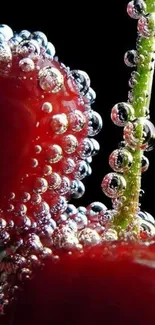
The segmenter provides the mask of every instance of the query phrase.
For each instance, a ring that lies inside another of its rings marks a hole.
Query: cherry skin
[[[51,260],[45,262],[44,268],[36,274],[34,278],[28,281],[25,285],[24,289],[19,295],[16,301],[8,312],[9,321],[12,321],[12,325],[36,325],[65,324],[71,325],[96,324],[134,324],[139,325],[155,323],[154,303],[155,299],[155,248],[154,244],[149,246],[137,243],[124,243],[114,242],[87,248],[82,252],[62,253],[57,261]]]

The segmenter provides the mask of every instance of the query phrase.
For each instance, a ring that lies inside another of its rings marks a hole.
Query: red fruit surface
[[[9,320],[11,325],[49,325],[53,324],[57,325],[61,324],[76,325],[105,324],[133,324],[138,325],[155,324],[155,314],[154,310],[155,298],[155,245],[146,246],[138,243],[121,243],[109,243],[102,245],[85,249],[83,253],[75,252],[70,255],[64,252],[56,263],[52,260],[45,263],[45,267],[31,280],[26,285],[23,292],[19,296],[15,305],[12,306],[12,310],[9,315]]]

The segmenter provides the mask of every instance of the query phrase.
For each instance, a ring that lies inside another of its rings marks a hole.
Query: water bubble
[[[95,245],[99,243],[101,240],[101,238],[97,231],[93,229],[87,228],[85,228],[79,232],[78,237],[81,244],[85,246]]]
[[[125,64],[129,67],[134,67],[136,66],[137,56],[137,51],[135,50],[129,50],[125,53],[124,58],[124,60]]]
[[[47,55],[48,55],[53,58],[54,57],[56,50],[55,52],[55,48],[54,45],[50,42],[48,42],[46,50]]]
[[[144,150],[148,150],[152,149],[152,143],[154,142],[155,134],[155,128],[153,124],[147,119],[142,117],[135,120],[131,123],[132,122],[128,122],[124,128],[123,136],[127,144],[132,148],[137,148]]]
[[[11,50],[9,46],[6,42],[2,42],[4,43],[0,43],[0,63],[10,63],[12,59],[12,55]]]
[[[97,155],[100,149],[100,145],[99,142],[92,138],[90,140],[93,145],[93,147],[92,156],[93,156]]]
[[[76,165],[73,159],[69,158],[66,158],[64,162],[63,163],[63,170],[65,174],[69,174],[73,172],[76,166]]]
[[[21,200],[25,203],[29,201],[31,197],[30,193],[27,192],[23,192],[21,196]]]
[[[31,226],[31,222],[30,218],[29,218],[26,216],[21,216],[23,217],[18,217],[18,219],[16,219],[16,226],[15,226],[17,230],[18,233],[24,232],[29,230]]]
[[[148,221],[144,220],[140,218],[140,226],[144,232],[145,232],[152,236],[155,235],[155,225]]]
[[[23,40],[27,39],[28,40],[30,38],[31,34],[28,30],[22,30],[19,34],[19,35]]]
[[[6,245],[10,240],[10,236],[8,232],[3,230],[3,231],[0,232],[0,247],[2,245]]]
[[[54,172],[52,174],[47,177],[48,185],[49,190],[55,190],[60,187],[61,183],[62,180],[60,175],[58,173]]]
[[[86,115],[88,119],[88,135],[92,137],[96,135],[101,131],[103,124],[101,116],[95,111],[91,110],[90,109],[87,113],[86,111]]]
[[[60,91],[64,83],[64,79],[63,76],[60,71],[56,68],[49,66],[47,66],[43,68],[39,71],[38,77],[39,79],[39,84],[42,90],[48,91],[49,92],[56,93]]]
[[[77,162],[76,165],[75,171],[74,173],[76,178],[80,180],[81,180],[86,177],[88,172],[88,168],[87,163],[83,160],[81,160]]]
[[[91,104],[90,105],[94,103],[96,98],[96,94],[94,90],[90,87],[89,88],[89,89],[85,96],[87,104]]]
[[[114,124],[118,126],[124,126],[128,121],[133,120],[134,116],[134,110],[132,106],[128,103],[122,102],[115,104],[113,108],[112,109],[111,114],[111,118]]]
[[[77,208],[72,204],[68,204],[65,212],[69,217],[71,217],[77,214],[78,212]]]
[[[41,110],[46,113],[48,113],[48,114],[52,112],[53,108],[51,103],[49,102],[44,102],[42,105]]]
[[[19,61],[19,65],[20,69],[24,72],[29,72],[34,70],[35,66],[35,65],[32,59],[28,58],[24,58]]]
[[[79,180],[75,179],[77,180],[73,180],[71,184],[71,188],[72,198],[77,199],[81,198],[84,195],[85,191],[85,187],[83,183]]]
[[[36,145],[35,148],[35,152],[36,154],[40,154],[42,150],[42,147],[40,145]]]
[[[39,56],[40,54],[40,47],[38,43],[34,40],[23,40],[18,44],[20,45],[16,44],[18,45],[17,51],[20,55],[24,56],[34,54],[32,55]]]
[[[39,204],[35,205],[35,209],[32,211],[34,211],[33,213],[34,217],[35,217],[40,220],[41,220],[41,221],[45,219],[45,220],[48,219],[46,220],[50,219],[51,215],[50,217],[50,209],[48,204],[46,203],[48,202],[43,201]]]
[[[149,159],[145,156],[143,154],[141,164],[141,170],[142,172],[146,172],[148,170],[149,166]]]
[[[31,35],[31,38],[35,40],[39,43],[39,45],[43,47],[47,47],[48,41],[46,36],[43,32],[37,31],[35,33],[34,31]]]
[[[58,228],[53,232],[52,237],[54,247],[58,249],[62,248],[67,249],[76,248],[79,243],[78,239],[74,231],[67,225],[62,225],[62,226]]]
[[[43,174],[46,176],[51,175],[52,171],[52,167],[49,165],[45,165],[43,169]]]
[[[107,209],[103,211],[102,212],[99,217],[99,221],[101,225],[105,227],[112,219],[115,213],[115,210],[107,210]]]
[[[79,70],[75,70],[71,71],[71,73],[76,83],[76,86],[77,84],[79,90],[82,95],[86,95],[87,91],[88,92],[90,85],[90,79],[87,73],[83,71]]]
[[[63,113],[61,114],[57,114],[52,116],[50,123],[50,126],[54,133],[55,132],[57,134],[61,134],[67,131],[68,126],[68,122],[67,115]]]
[[[109,164],[112,169],[117,172],[123,172],[129,170],[131,168],[133,160],[133,156],[132,155],[128,150],[123,148],[124,149],[117,149],[112,152],[109,157]]]
[[[70,154],[74,152],[75,152],[76,149],[78,145],[78,142],[76,137],[70,134],[69,134],[65,136],[64,136],[62,141],[62,145],[63,149],[66,153]]]
[[[30,233],[30,235],[29,233],[25,239],[25,245],[29,253],[30,251],[32,255],[32,253],[36,254],[34,253],[41,251],[43,247],[41,242],[39,236],[33,233]]]
[[[42,199],[41,195],[39,194],[33,193],[31,197],[31,203],[35,205],[41,203]]]
[[[147,212],[145,211],[139,211],[138,213],[138,217],[141,218],[141,219],[151,223],[154,225],[155,225],[155,220],[153,216]]]
[[[122,195],[126,187],[126,183],[125,179],[122,175],[115,173],[108,173],[103,179],[101,186],[102,190],[105,194],[106,195],[111,198],[116,198]]]
[[[80,230],[86,227],[88,223],[88,221],[86,215],[83,214],[79,212],[74,216],[74,221],[75,221],[77,225],[77,229]]]
[[[142,36],[146,38],[151,37],[153,37],[155,34],[155,13],[150,13],[149,15],[140,17],[139,21],[138,19],[138,23],[137,27],[138,31]]]
[[[24,204],[20,203],[16,203],[14,213],[15,216],[21,216],[21,217],[26,215],[27,211],[27,206]]]
[[[86,215],[90,221],[95,222],[93,221],[98,221],[100,217],[107,209],[107,207],[102,203],[98,202],[94,202],[92,203],[87,206]]]
[[[46,153],[46,158],[48,162],[54,164],[52,163],[56,163],[59,162],[62,158],[62,149],[59,145],[53,144],[55,145],[50,145],[47,150]]]
[[[126,143],[123,139],[123,141],[120,141],[118,145],[118,149],[121,149],[126,147]]]
[[[62,213],[66,210],[67,206],[67,202],[65,197],[61,196],[54,198],[51,202],[50,206],[50,210],[51,214],[57,215],[58,213]]]
[[[118,240],[118,235],[116,230],[114,229],[109,228],[107,231],[106,229],[102,236],[102,241],[109,241],[107,242],[111,241],[115,241]]]
[[[60,195],[64,195],[69,192],[70,188],[70,179],[68,177],[64,176],[61,178],[61,182],[60,186],[56,189],[56,192],[60,194]]]
[[[93,151],[93,145],[89,138],[86,138],[82,140],[79,144],[77,151],[80,158],[84,159],[91,156]]]
[[[31,164],[32,168],[36,168],[38,165],[38,160],[36,158],[32,158],[31,160]]]
[[[144,14],[146,11],[146,3],[144,1],[140,0],[135,0],[137,1],[130,1],[127,6],[127,12],[130,17],[134,19],[139,19],[143,13]]]
[[[0,231],[1,231],[6,228],[7,224],[5,219],[1,218],[0,219]]]
[[[84,206],[79,206],[78,209],[79,212],[83,214],[86,214],[87,210]]]
[[[74,110],[74,112],[73,112],[68,115],[69,125],[73,131],[78,132],[79,132],[83,129],[86,124],[86,118],[84,114],[79,110]]]
[[[35,181],[33,191],[38,194],[41,194],[46,192],[48,188],[48,184],[46,179],[45,178],[37,177]]]
[[[0,24],[0,33],[4,35],[6,41],[7,41],[11,38],[13,37],[13,32],[11,28],[7,25],[3,24]]]

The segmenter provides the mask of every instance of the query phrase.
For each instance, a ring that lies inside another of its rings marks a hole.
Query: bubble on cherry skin
[[[102,190],[106,196],[110,197],[111,198],[116,198],[122,195],[124,191],[126,188],[126,182],[125,178],[121,175],[116,173],[109,173],[104,177],[102,182],[101,185]]]
[[[7,224],[6,220],[2,218],[0,218],[0,231],[1,231],[6,228]]]
[[[48,41],[46,36],[43,32],[37,31],[35,33],[34,31],[31,35],[31,38],[35,40],[39,43],[39,45],[43,47],[47,47]]]
[[[71,158],[66,158],[63,163],[63,170],[65,174],[69,174],[73,172],[76,166],[75,161]]]
[[[127,122],[134,119],[134,110],[132,106],[129,103],[121,102],[114,105],[111,111],[111,119],[115,125],[123,127]]]
[[[77,208],[72,204],[68,204],[65,212],[69,217],[71,217],[75,216],[78,212]]]
[[[65,197],[63,196],[58,196],[51,200],[50,205],[50,211],[52,215],[57,215],[58,213],[62,213],[66,210],[67,206],[67,201]]]
[[[91,156],[93,151],[93,145],[90,139],[88,138],[83,139],[81,142],[80,142],[78,147],[77,150],[78,154],[80,158],[84,159]]]
[[[155,225],[152,224],[152,223],[145,220],[142,220],[140,217],[140,226],[142,230],[152,236],[155,235]]]
[[[101,225],[105,227],[113,218],[113,217],[116,212],[115,210],[108,210],[108,209],[104,211],[103,210],[99,217],[99,221]]]
[[[137,215],[138,215],[139,218],[146,221],[152,223],[155,227],[155,220],[153,216],[149,213],[145,211],[139,211]]]
[[[16,203],[14,211],[14,215],[17,216],[25,216],[27,212],[27,206],[24,204],[20,203]]]
[[[86,227],[88,223],[88,219],[87,219],[86,215],[83,214],[79,212],[74,216],[73,220],[75,221],[77,225],[77,229],[80,230]]]
[[[46,192],[48,188],[48,184],[46,179],[45,178],[37,177],[35,181],[33,191],[36,193],[41,194]]]
[[[81,198],[84,195],[85,191],[85,187],[84,185],[80,180],[76,179],[77,180],[73,180],[71,184],[71,194],[72,198],[77,199]]]
[[[61,184],[62,180],[61,176],[57,173],[55,172],[51,173],[47,178],[49,191],[50,190],[55,190],[59,188]]]
[[[46,176],[51,175],[52,171],[52,167],[49,165],[45,165],[43,169],[43,174]]]
[[[53,58],[55,55],[55,51],[56,53],[54,45],[50,42],[48,42],[46,50],[47,55],[48,55]]]
[[[70,191],[70,179],[68,177],[64,176],[61,177],[61,182],[60,186],[56,189],[56,192],[61,195],[64,195]]]
[[[87,210],[84,206],[80,206],[77,208],[78,212],[79,212],[85,215],[87,211]]]
[[[132,122],[128,122],[124,128],[123,135],[124,139],[129,146],[129,147],[134,148],[145,150],[148,150],[153,149],[152,144],[154,142],[155,136],[155,128],[153,124],[148,119],[141,117],[142,118],[138,118],[131,123]],[[141,135],[142,133],[142,137]]]
[[[4,231],[1,231],[0,236],[0,245],[6,245],[10,240],[10,234],[6,231],[2,230]]]
[[[117,172],[123,172],[129,170],[131,168],[133,161],[133,157],[131,153],[126,149],[116,149],[110,154],[109,159],[109,164],[112,169]]]
[[[23,40],[28,39],[30,38],[31,34],[28,30],[22,30],[19,34],[19,35]]]
[[[130,1],[127,6],[127,12],[130,17],[134,19],[139,19],[143,13],[144,14],[146,11],[146,3],[143,1]]]
[[[23,192],[21,196],[21,201],[22,199],[23,203],[25,203],[29,201],[31,197],[30,193],[26,192]]]
[[[74,173],[75,177],[80,180],[81,180],[86,177],[88,172],[88,168],[87,163],[83,160],[81,160],[77,162],[76,167]]]
[[[46,151],[46,158],[48,162],[53,164],[59,162],[62,158],[62,149],[59,145],[55,144],[51,145],[50,145]]]
[[[8,44],[6,43],[8,42],[2,42],[4,43],[0,43],[0,63],[10,63],[12,60],[12,55],[11,50]]]
[[[87,91],[88,92],[90,85],[90,79],[87,73],[83,71],[79,70],[73,70],[72,69],[71,74],[74,79],[77,86],[79,90],[82,95],[86,95]]]
[[[0,24],[0,32],[3,36],[4,35],[6,41],[7,41],[11,38],[13,37],[13,32],[11,28],[7,25],[3,24]]]
[[[79,110],[74,110],[74,112],[69,113],[68,117],[69,125],[72,130],[76,132],[78,132],[82,131],[86,124],[86,118],[84,114]]]
[[[52,235],[52,239],[54,247],[58,249],[62,248],[65,249],[77,248],[77,246],[79,243],[78,239],[74,231],[67,225],[63,225],[60,227],[56,228]]]
[[[62,146],[64,151],[69,154],[74,153],[78,145],[78,141],[76,137],[74,135],[68,134],[69,135],[65,135],[62,140]]]
[[[89,89],[85,96],[86,102],[91,105],[95,102],[96,96],[96,94],[94,90],[90,87],[89,88]]]
[[[63,113],[61,114],[57,114],[52,116],[50,123],[50,126],[54,133],[55,132],[57,134],[61,134],[67,131],[68,126],[68,122],[67,115]]]
[[[49,102],[44,102],[41,107],[41,109],[44,113],[48,113],[48,114],[52,112],[53,108],[52,104]]]
[[[32,59],[28,58],[24,58],[19,61],[19,65],[20,69],[24,72],[29,72],[34,70],[35,69],[35,65]]]
[[[91,138],[92,137],[98,134],[101,130],[103,126],[103,122],[101,116],[96,111],[90,110],[89,111],[85,113],[85,114],[88,119],[88,134]]]
[[[150,13],[149,15],[140,17],[140,19],[138,21],[137,28],[139,33],[145,38],[153,37],[155,34],[155,13]]]
[[[95,229],[87,228],[85,228],[78,233],[79,242],[84,246],[90,246],[95,245],[100,243],[101,239],[100,235],[98,233]]]
[[[43,68],[39,71],[38,77],[39,81],[39,86],[40,84],[41,89],[48,92],[57,93],[60,91],[63,86],[64,82],[64,78],[60,71],[56,68],[49,66],[47,66]]]
[[[29,40],[25,39],[27,40],[23,40],[18,44],[17,51],[20,55],[25,56],[33,54],[34,55],[39,56],[40,54],[40,47],[38,43],[34,40]]]
[[[118,240],[118,235],[116,230],[114,229],[108,228],[110,229],[105,230],[105,231],[102,236],[101,240],[104,241],[109,241],[107,242],[111,241],[115,241]]]
[[[94,202],[92,203],[87,206],[86,215],[89,220],[93,222],[96,221],[98,221],[100,217],[107,209],[107,208],[103,203],[99,202]]]
[[[49,220],[51,218],[49,204],[48,206],[47,202],[43,201],[42,202],[36,205],[35,204],[35,209],[33,209],[33,216],[37,219],[42,221],[43,220]]]
[[[129,67],[135,67],[136,65],[137,58],[137,54],[136,50],[129,50],[125,53],[124,58],[124,60],[125,64]]]
[[[143,154],[141,164],[141,170],[142,172],[146,172],[148,170],[149,166],[149,159],[145,156]]]
[[[31,197],[31,203],[35,205],[41,203],[42,199],[41,195],[36,193],[33,193]]]

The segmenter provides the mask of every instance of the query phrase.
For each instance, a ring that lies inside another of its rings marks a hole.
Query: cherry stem
[[[155,37],[152,36],[147,38],[142,37],[138,40],[137,38],[137,64],[136,62],[137,70],[136,68],[137,73],[136,82],[133,88],[133,96],[132,105],[134,109],[135,114],[135,118],[146,117],[146,111],[149,111],[153,80],[154,70],[155,39]],[[119,230],[125,229],[129,226],[138,233],[139,231],[139,224],[135,221],[137,220],[136,216],[140,205],[139,201],[141,186],[141,181],[142,175],[141,168],[142,158],[144,151],[138,148],[138,149],[131,150],[133,157],[133,162],[132,166],[128,172],[124,172],[123,176],[124,176],[127,185],[124,194],[124,199],[122,202],[121,206],[118,210],[118,212],[114,219],[114,223],[119,233]],[[146,0],[147,13],[155,13],[155,0]],[[141,126],[138,131],[138,142],[142,144],[143,138],[143,130]]]

